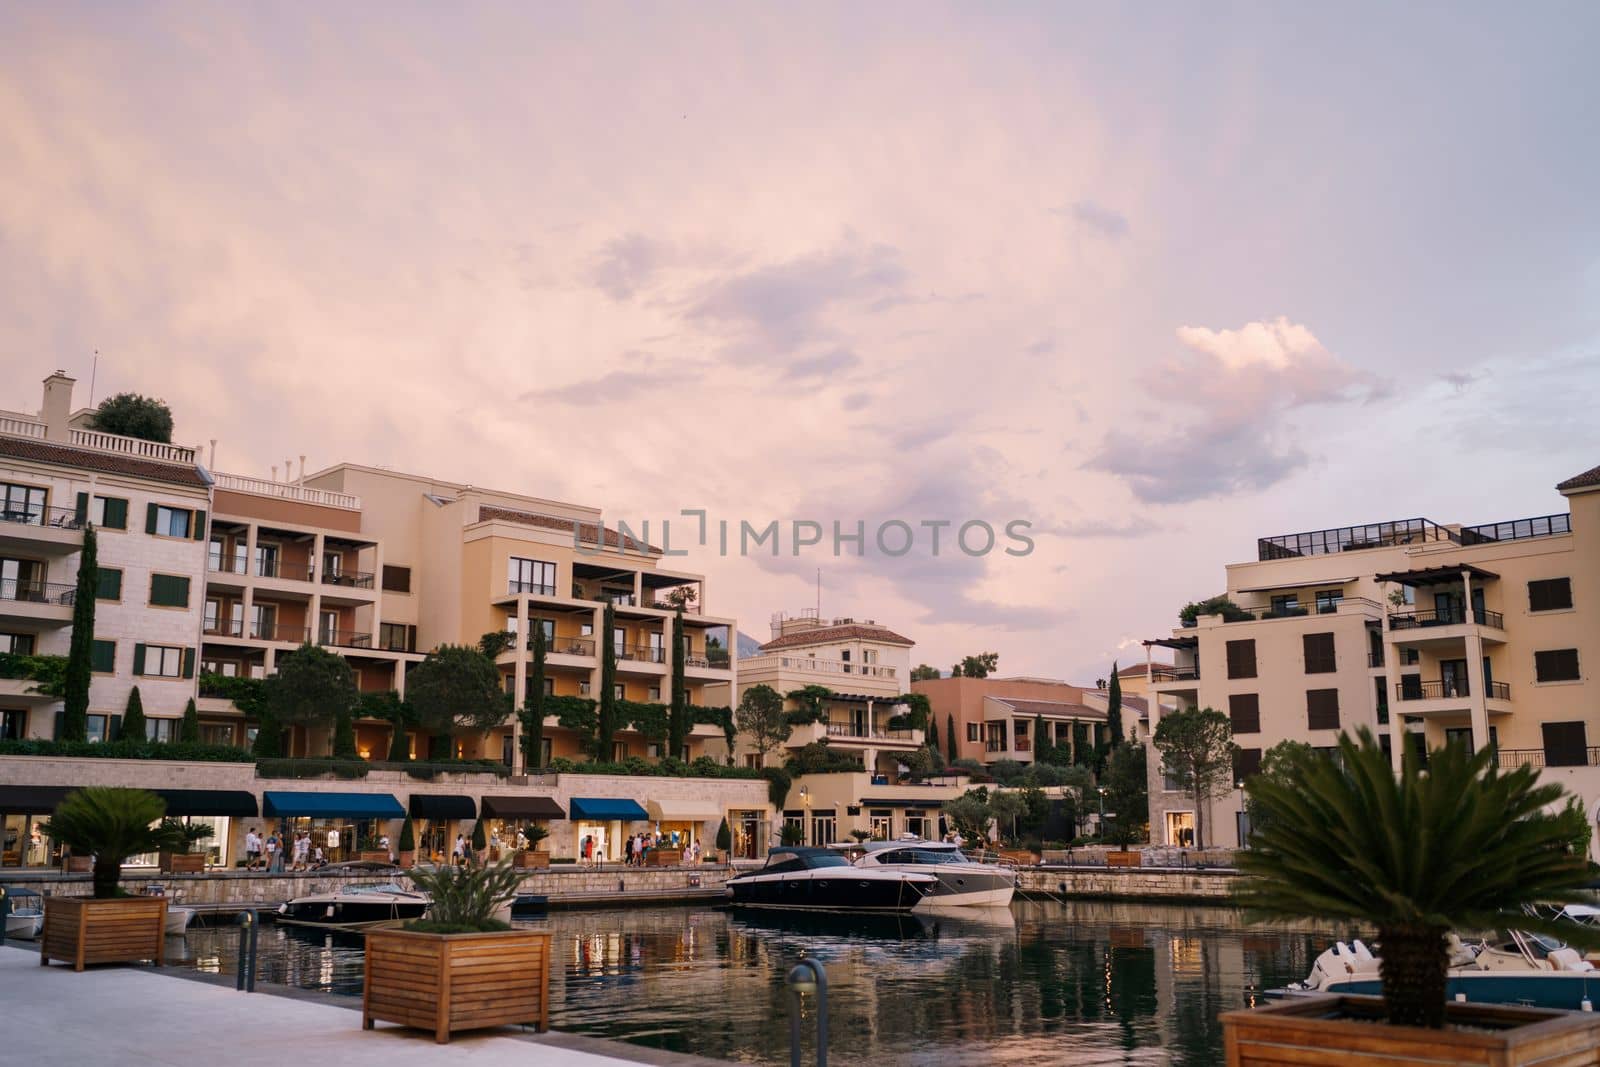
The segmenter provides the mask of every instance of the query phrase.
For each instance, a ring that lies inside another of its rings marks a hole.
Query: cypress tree
[[[1108,749],[1114,749],[1124,742],[1125,735],[1122,720],[1122,702],[1117,663],[1114,661],[1109,682],[1107,711]]]
[[[616,667],[616,652],[614,634],[615,614],[613,605],[608,602],[603,613],[601,673],[601,690],[597,716],[594,758],[599,761],[609,761],[613,755],[616,715],[615,679]]]
[[[1034,763],[1055,763],[1053,742],[1047,738],[1045,721],[1041,715],[1036,715],[1033,729],[1034,759]]]
[[[121,726],[121,736],[126,739],[137,741],[144,741],[148,732],[139,687],[134,685],[130,691]]]
[[[946,742],[948,763],[954,764],[958,758],[958,747],[956,730],[952,714],[947,714]]]
[[[533,630],[532,669],[525,704],[522,745],[525,769],[541,767],[543,759],[543,734],[544,722],[546,642],[543,625],[536,625]]]
[[[391,742],[388,757],[389,762],[403,763],[410,761],[410,745],[406,727],[406,718],[404,706],[397,706],[394,710],[394,715],[391,725]]]
[[[356,743],[351,711],[347,709],[341,709],[336,714],[332,748],[333,758],[343,760],[354,760],[360,758]]]
[[[263,711],[259,714],[256,737],[252,745],[252,754],[258,758],[280,758],[284,755],[283,748],[283,728],[269,713]]]
[[[939,740],[936,719],[930,717],[927,724],[926,746],[937,751],[939,747]]]
[[[64,680],[64,713],[60,740],[83,742],[87,740],[87,715],[92,669],[92,658],[98,578],[96,533],[92,524],[85,527],[76,586],[70,642]]]
[[[472,848],[476,852],[481,852],[487,848],[488,844],[484,827],[485,821],[481,818],[475,821],[471,839]]]
[[[195,698],[190,698],[187,702],[180,726],[179,738],[182,743],[189,744],[195,744],[200,742],[201,734]]]
[[[687,759],[688,707],[685,679],[685,647],[683,621],[683,610],[680,605],[675,615],[673,630],[673,649],[670,706],[668,720],[669,741],[668,754],[681,759]]]

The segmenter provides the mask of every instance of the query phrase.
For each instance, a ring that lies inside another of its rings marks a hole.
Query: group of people
[[[310,831],[297,831],[291,836],[287,830],[281,835],[270,828],[264,839],[256,827],[251,827],[245,837],[245,870],[282,873],[286,870],[297,872],[316,870],[326,866],[329,861],[322,845],[314,844]],[[338,831],[330,829],[326,837],[330,848],[337,847]]]

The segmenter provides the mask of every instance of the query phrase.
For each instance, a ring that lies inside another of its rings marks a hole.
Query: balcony
[[[593,659],[596,654],[596,642],[591,638],[557,636],[548,640],[546,650],[548,655],[557,655],[581,657]],[[531,649],[531,639],[529,645]]]
[[[923,736],[922,731],[911,729],[892,730],[849,721],[830,721],[825,724],[825,736],[832,740],[886,742],[908,744],[921,744]]]
[[[315,577],[313,568],[307,563],[295,563],[275,558],[258,560],[256,572],[260,577],[309,582]]]
[[[1258,539],[1258,560],[1263,561],[1435,542],[1461,543],[1461,539],[1449,529],[1424,518],[1414,518],[1268,537]]]
[[[828,675],[850,675],[866,678],[895,679],[896,667],[873,664],[848,663],[837,660],[777,653],[769,653],[740,660],[743,669],[757,670],[766,667],[775,667],[779,670]]]
[[[685,654],[685,667],[715,670],[731,670],[731,657],[728,650],[724,649],[714,654],[691,652]]]
[[[318,645],[347,648],[368,649],[373,648],[373,639],[370,633],[362,631],[331,629],[325,629],[318,632]]]
[[[17,547],[35,555],[41,551],[51,554],[64,555],[79,550],[83,544],[82,523],[72,509],[39,506],[0,507],[0,545]]]
[[[214,486],[219,490],[263,496],[328,507],[359,511],[362,505],[359,497],[351,494],[320,489],[289,483],[213,471]]]
[[[1550,759],[1545,749],[1499,749],[1496,754],[1499,769],[1515,769],[1524,765],[1535,768],[1573,766],[1600,767],[1600,747],[1589,746],[1585,748],[1559,753],[1556,759]]]
[[[69,443],[77,447],[165,462],[191,465],[196,462],[196,449],[188,447],[83,429],[70,429],[69,434]]]
[[[374,586],[374,574],[367,572],[332,572],[324,571],[321,577],[322,584],[350,588],[371,590]]]
[[[1414,610],[1389,613],[1390,630],[1408,630],[1463,625],[1469,621],[1468,612],[1457,609],[1440,610]],[[1504,630],[1504,618],[1501,613],[1475,608],[1470,614],[1470,621],[1478,625]]]
[[[249,574],[248,561],[243,555],[237,555],[231,559],[226,559],[219,553],[214,551],[208,554],[208,571],[215,574],[222,574],[244,576]]]
[[[1494,543],[1571,533],[1571,513],[1557,514],[1461,528],[1460,540],[1463,545]]]
[[[1153,665],[1151,669],[1151,678],[1153,682],[1172,682],[1195,681],[1200,679],[1200,670],[1198,664],[1186,666]]]
[[[254,626],[251,630],[251,638],[257,640],[282,642],[300,645],[310,642],[310,628],[293,626],[270,622]]]
[[[663,646],[637,645],[614,645],[615,654],[618,661],[628,660],[640,662],[660,664],[665,662],[666,651]]]
[[[540,583],[516,581],[508,582],[508,595],[524,594],[552,597],[556,596],[556,588],[553,584],[549,585]]]
[[[51,583],[29,579],[0,579],[0,618],[50,626],[69,623],[76,597],[75,585],[63,583]]]
[[[203,634],[208,637],[219,637],[242,638],[244,630],[244,623],[242,619],[234,620],[206,619],[203,625]]]

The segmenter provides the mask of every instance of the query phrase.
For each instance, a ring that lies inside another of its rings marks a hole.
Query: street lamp
[[[1105,827],[1105,797],[1108,790],[1104,787],[1098,788],[1099,810],[1099,825],[1098,832],[1103,839]]]

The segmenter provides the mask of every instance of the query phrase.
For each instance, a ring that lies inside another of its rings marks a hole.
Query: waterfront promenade
[[[407,1067],[459,1062],[485,1067],[536,1062],[547,1067],[622,1067],[629,1064],[704,1065],[714,1061],[573,1035],[512,1030],[459,1034],[446,1047],[435,1044],[432,1033],[382,1024],[372,1031],[362,1031],[358,998],[334,998],[284,989],[250,994],[234,991],[232,984],[141,967],[108,966],[77,973],[62,965],[40,968],[36,947],[0,946],[0,1001],[22,1025],[12,1027],[5,1046],[5,1061],[25,1064],[69,1063],[82,1067],[122,1067],[140,1064],[196,1064],[225,1058],[231,1067],[279,1067],[287,1061],[307,1056],[346,1067]]]

